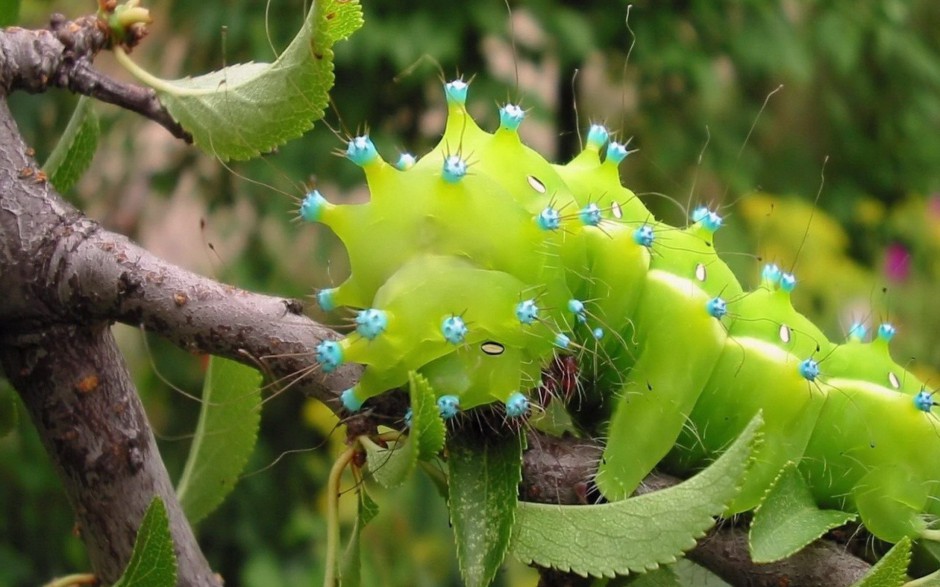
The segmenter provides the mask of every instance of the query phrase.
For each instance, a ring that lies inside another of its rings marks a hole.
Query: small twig
[[[51,18],[49,29],[31,30],[15,27],[0,30],[0,93],[7,95],[15,91],[26,91],[30,93],[42,93],[51,88],[62,88],[106,102],[137,113],[160,124],[174,136],[191,144],[192,136],[173,120],[152,89],[115,80],[94,69],[91,64],[98,53],[109,46],[110,40],[106,29],[93,14],[69,21],[59,13]]]

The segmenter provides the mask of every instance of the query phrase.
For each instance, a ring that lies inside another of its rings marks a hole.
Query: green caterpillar
[[[685,470],[703,467],[735,437],[759,410],[763,410],[765,441],[730,513],[754,509],[785,464],[795,462],[820,506],[856,512],[873,535],[893,543],[905,536],[936,538],[927,522],[940,512],[940,462],[925,457],[940,441],[932,392],[891,358],[886,347],[895,330],[885,323],[869,343],[861,326],[853,328],[846,344],[833,344],[789,303],[796,278],[769,264],[757,289],[746,292],[714,249],[714,233],[722,226],[722,217],[704,207],[693,211],[691,225],[683,230],[657,222],[639,199],[620,183],[618,167],[629,152],[600,125],[591,125],[583,151],[566,165],[554,165],[521,143],[517,130],[526,113],[513,103],[500,108],[500,127],[491,134],[478,127],[466,110],[468,84],[459,80],[444,85],[449,115],[440,144],[420,160],[406,154],[393,166],[382,159],[366,135],[349,140],[346,156],[364,170],[373,199],[367,204],[336,206],[314,190],[302,201],[301,218],[328,225],[346,244],[352,275],[338,287],[317,293],[321,308],[356,307],[355,331],[341,341],[320,343],[315,356],[324,372],[350,361],[366,365],[361,382],[341,395],[346,410],[357,411],[370,398],[406,383],[409,371],[420,371],[440,395],[438,405],[445,419],[477,406],[496,404],[511,420],[528,414],[545,370],[561,357],[592,358],[587,368],[610,409],[607,443],[595,483],[608,500],[625,499],[660,461]]]

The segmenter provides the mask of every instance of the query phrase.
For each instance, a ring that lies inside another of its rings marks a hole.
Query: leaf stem
[[[75,587],[85,585],[96,585],[98,582],[97,578],[94,574],[84,573],[80,573],[58,578],[47,583],[42,587]]]
[[[155,76],[134,62],[121,45],[116,45],[113,50],[116,60],[130,73],[141,82],[146,85],[159,92],[177,97],[188,96],[198,96],[211,95],[219,91],[215,88],[185,88],[177,85],[170,81]]]
[[[356,446],[349,448],[340,455],[334,463],[331,469],[328,482],[327,526],[328,530],[327,539],[326,570],[324,580],[324,587],[335,587],[336,583],[337,557],[338,547],[340,539],[339,514],[339,503],[340,485],[343,472],[352,459],[356,451]]]

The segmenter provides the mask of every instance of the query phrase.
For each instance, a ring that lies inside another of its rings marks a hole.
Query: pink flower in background
[[[885,253],[884,272],[889,281],[896,282],[904,282],[909,278],[911,270],[911,255],[906,246],[900,243],[895,242],[888,246]]]

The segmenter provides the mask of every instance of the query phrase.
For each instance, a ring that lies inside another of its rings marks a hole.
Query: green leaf
[[[177,570],[173,541],[169,531],[168,519],[165,505],[159,497],[154,497],[145,514],[138,531],[130,561],[121,577],[113,587],[175,587]]]
[[[693,547],[737,493],[758,439],[758,431],[763,422],[759,414],[749,424],[729,449],[708,468],[685,482],[661,491],[601,505],[554,505],[519,502],[511,550],[521,561],[573,572],[583,575],[604,576],[642,572],[676,560],[681,553]]]
[[[683,585],[671,564],[639,575],[625,583],[631,587],[683,587]]]
[[[254,369],[231,360],[211,356],[203,391],[201,411],[192,446],[177,488],[180,501],[189,521],[194,524],[213,511],[233,489],[255,446],[260,422],[261,390],[261,375]]]
[[[61,193],[65,193],[79,180],[90,164],[96,151],[100,132],[98,118],[93,109],[93,100],[83,95],[78,101],[66,129],[43,166],[43,170],[54,187]]]
[[[359,587],[361,583],[361,543],[360,539],[362,530],[378,513],[378,506],[366,492],[364,487],[360,486],[358,490],[358,509],[357,520],[344,555],[341,567],[342,587]]]
[[[418,453],[415,442],[410,438],[404,438],[398,441],[390,441],[387,447],[380,446],[370,439],[363,436],[359,440],[366,453],[368,470],[376,481],[384,487],[391,488],[399,486],[410,476],[417,462]]]
[[[908,537],[904,537],[892,547],[890,551],[857,583],[852,587],[900,587],[907,582],[907,570],[911,556],[911,542]]]
[[[0,0],[0,27],[4,27],[12,25],[16,23],[19,17],[20,7],[20,0]]]
[[[517,503],[518,485],[521,479],[522,453],[522,438],[514,435],[501,435],[476,436],[468,430],[461,430],[459,434],[450,434],[447,442],[449,481],[449,510],[456,541],[458,561],[463,580],[468,587],[486,587],[491,583],[506,555],[511,537]]]
[[[115,51],[119,61],[143,82],[153,87],[170,114],[193,136],[195,144],[205,151],[223,160],[253,158],[301,135],[312,127],[314,121],[322,118],[334,80],[332,45],[347,37],[362,25],[361,9],[357,1],[319,0],[313,3],[302,27],[291,43],[273,63],[240,63],[197,77],[170,81],[159,79],[142,70],[123,52]]]
[[[821,536],[827,531],[855,519],[856,515],[838,510],[821,510],[817,507],[811,491],[797,469],[795,463],[790,462],[784,467],[756,510],[751,526],[749,538],[752,560],[757,563],[766,563],[781,560],[790,556]]]
[[[940,570],[934,572],[914,580],[904,583],[904,587],[935,587],[940,585]]]
[[[427,379],[413,370],[409,375],[409,388],[412,411],[411,430],[410,436],[414,439],[418,447],[418,460],[430,460],[441,451],[444,445],[445,437],[445,426],[436,403],[436,394]]]

